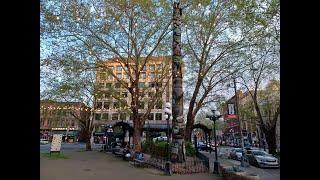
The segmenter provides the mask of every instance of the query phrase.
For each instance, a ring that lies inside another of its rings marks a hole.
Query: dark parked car
[[[261,168],[266,167],[272,167],[279,168],[279,163],[277,158],[271,155],[264,151],[258,150],[250,150],[249,152],[248,150],[246,155],[250,164]]]

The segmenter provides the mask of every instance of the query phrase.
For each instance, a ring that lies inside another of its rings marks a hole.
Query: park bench
[[[121,148],[122,149],[117,149],[112,153],[114,154],[118,157],[122,157],[123,155],[123,149]]]
[[[147,165],[147,164],[144,159],[143,154],[144,153],[135,153],[134,156],[133,161],[133,165],[136,167],[146,167]]]

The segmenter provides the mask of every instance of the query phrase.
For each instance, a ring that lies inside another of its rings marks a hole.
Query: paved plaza
[[[66,151],[62,152],[68,159],[60,159],[50,160],[45,157],[40,156],[40,179],[43,180],[105,180],[109,179],[122,180],[134,180],[138,179],[159,180],[216,180],[222,180],[222,177],[216,177],[215,175],[208,173],[195,174],[187,175],[181,175],[165,176],[162,171],[157,170],[152,168],[136,168],[120,158],[118,158],[111,154],[107,154],[102,152],[96,151],[90,151],[88,152],[80,150],[74,151]]]

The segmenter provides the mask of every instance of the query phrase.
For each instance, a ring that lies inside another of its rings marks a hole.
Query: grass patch
[[[69,158],[64,155],[60,153],[51,153],[51,156],[50,153],[41,153],[42,157],[44,157],[50,160],[63,159],[67,159]]]

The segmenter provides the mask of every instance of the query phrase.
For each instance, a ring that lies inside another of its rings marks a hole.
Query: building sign
[[[68,130],[68,128],[62,128],[58,127],[60,128],[52,128],[52,130]],[[69,128],[69,130],[75,130],[75,128]]]
[[[228,104],[228,115],[235,115],[235,108],[234,104]]]
[[[61,148],[62,134],[54,134],[53,136],[52,145],[51,143],[51,148],[50,152],[55,152],[60,151]]]
[[[235,105],[233,103],[229,103],[231,104],[228,104],[228,110],[227,119],[236,119],[237,117],[235,113]]]

